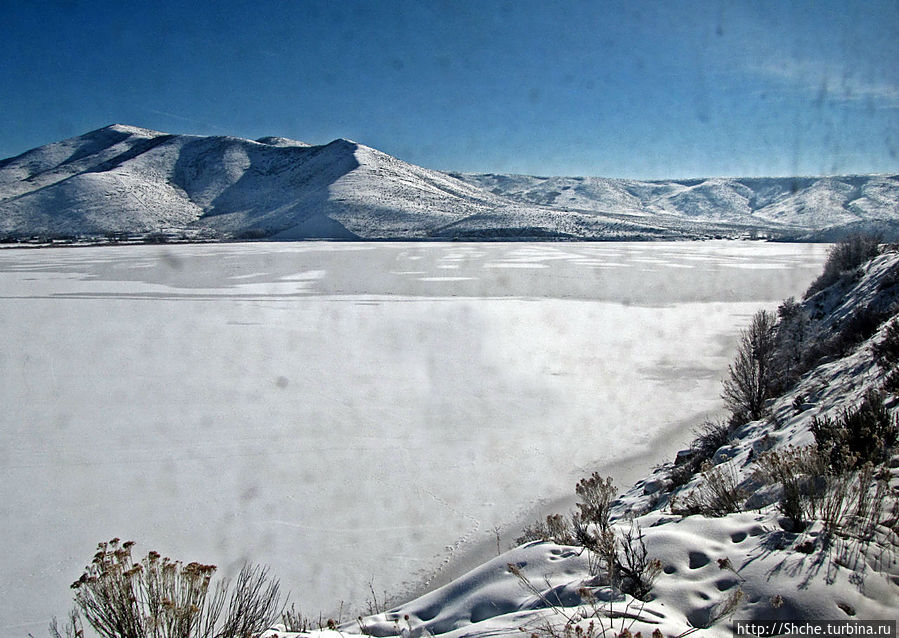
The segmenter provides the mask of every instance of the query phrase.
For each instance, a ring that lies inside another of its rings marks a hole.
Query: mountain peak
[[[130,125],[115,123],[90,132],[86,135],[103,132],[113,132],[131,135],[149,136],[154,137],[166,134],[158,131]]]
[[[258,143],[281,148],[290,147],[310,147],[311,145],[305,142],[300,141],[278,136],[266,136],[254,140]]]
[[[327,147],[332,147],[339,148],[341,147],[354,150],[360,146],[357,142],[346,138],[338,138],[329,143],[324,146]]]

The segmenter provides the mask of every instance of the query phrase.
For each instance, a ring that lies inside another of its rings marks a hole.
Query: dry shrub
[[[584,523],[595,524],[602,528],[608,528],[611,504],[617,493],[611,477],[603,478],[595,471],[589,478],[581,479],[574,490],[581,500],[577,503],[578,515]]]
[[[824,465],[814,446],[794,447],[789,445],[786,449],[766,451],[756,460],[754,478],[762,483],[782,485],[782,493],[778,506],[781,513],[791,520],[796,528],[802,528],[809,519],[813,518],[811,500],[821,493],[823,486]]]
[[[895,497],[890,494],[889,485],[889,472],[882,469],[876,469],[872,464],[867,464],[858,471],[827,476],[825,489],[820,497],[811,500],[811,513],[813,517],[822,520],[826,533],[850,536],[865,543],[872,539],[885,510],[891,510],[895,503]]]
[[[829,473],[838,474],[861,467],[866,463],[879,464],[887,458],[889,451],[896,443],[899,426],[884,404],[883,395],[877,392],[872,391],[867,393],[862,403],[855,409],[850,408],[843,410],[838,418],[815,417],[812,422],[811,429],[814,436],[819,454],[825,462]]]
[[[728,378],[723,381],[722,397],[731,412],[733,423],[740,424],[762,418],[765,414],[767,400],[774,396],[778,384],[775,358],[777,351],[777,324],[775,316],[768,311],[760,310],[753,317],[749,327],[741,332],[741,340],[734,362],[728,367]]]
[[[630,528],[620,535],[621,552],[618,558],[617,568],[622,577],[621,590],[639,600],[644,601],[649,599],[653,584],[656,578],[661,571],[662,565],[658,559],[649,558],[642,530],[636,521],[631,520]]]
[[[134,543],[114,539],[108,543],[101,543],[91,564],[73,585],[75,606],[65,633],[76,636],[82,635],[81,615],[103,638],[250,638],[259,634],[272,624],[279,614],[279,582],[269,577],[267,568],[243,566],[232,588],[225,579],[212,587],[211,583],[216,567],[193,562],[186,565],[151,552],[140,562],[133,562],[131,552]],[[51,625],[51,634],[59,636],[58,624]]]
[[[846,355],[853,349],[873,335],[892,314],[889,310],[878,309],[867,306],[863,306],[854,310],[840,325],[837,332],[832,339],[832,348],[838,355]]]
[[[884,370],[889,370],[899,365],[899,319],[895,319],[886,326],[884,340],[872,345],[872,353],[879,366]]]
[[[762,482],[781,485],[783,490],[778,509],[800,529],[813,520],[821,520],[828,534],[841,533],[864,541],[872,539],[877,526],[883,518],[883,512],[891,510],[895,499],[889,493],[889,471],[866,462],[859,470],[829,473],[825,462],[812,446],[797,448],[791,446],[783,450],[766,452],[757,459],[754,477]]]
[[[539,541],[552,541],[564,545],[573,545],[577,543],[575,535],[571,525],[562,514],[553,514],[547,516],[544,521],[537,521],[530,525],[524,528],[522,535],[516,539],[516,544],[520,545],[528,542]]]
[[[899,394],[899,319],[895,319],[887,325],[884,338],[881,342],[872,345],[872,353],[878,365],[885,375],[884,390],[894,394]]]
[[[592,576],[606,575],[611,583],[617,582],[617,541],[610,522],[611,504],[617,492],[611,477],[603,478],[595,471],[589,478],[581,479],[575,489],[580,499],[577,505],[578,510],[572,517],[572,526],[577,543],[589,550],[588,562],[590,572]]]
[[[666,474],[671,490],[687,484],[701,469],[704,463],[710,460],[720,448],[731,440],[734,430],[733,422],[707,420],[693,431],[694,438],[689,447],[690,454],[683,462],[675,463]]]
[[[740,511],[746,495],[738,486],[737,476],[733,467],[727,464],[727,470],[720,466],[713,466],[707,461],[703,466],[703,479],[697,487],[684,497],[683,502],[672,504],[672,511],[679,514],[688,515],[701,514],[707,516],[718,517]]]
[[[877,235],[870,235],[854,234],[842,239],[829,250],[823,273],[813,282],[805,294],[806,299],[841,280],[853,277],[856,270],[867,261],[880,254],[880,245],[882,238]]]

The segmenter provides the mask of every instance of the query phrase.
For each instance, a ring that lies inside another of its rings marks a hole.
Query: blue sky
[[[323,1],[111,2],[74,0],[66,2],[2,2],[0,15],[0,158],[117,122],[176,133],[225,134],[251,138],[277,134],[318,144],[345,136],[422,166],[444,170],[648,178],[899,172],[899,1],[734,2],[471,1]]]

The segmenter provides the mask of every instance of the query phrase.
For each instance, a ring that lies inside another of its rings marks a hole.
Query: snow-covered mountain
[[[0,163],[0,233],[15,236],[48,235],[61,236],[191,230],[226,237],[248,236],[287,239],[318,237],[338,238],[421,237],[444,225],[499,206],[499,198],[444,174],[419,168],[348,140],[338,140],[320,147],[280,138],[265,138],[255,141],[226,137],[202,137],[173,135],[116,124],[72,139],[41,147]]]
[[[755,235],[791,238],[829,238],[856,228],[876,228],[899,238],[899,176],[798,179],[722,179],[658,182],[597,178],[554,178],[446,173],[419,167],[344,138],[319,147],[275,136],[254,141],[224,136],[205,137],[168,134],[130,126],[113,125],[73,138],[43,146],[0,162],[0,238],[109,236],[121,234],[164,233],[225,238],[305,239],[310,238],[362,239],[495,238],[665,239]]]
[[[592,177],[542,177],[515,175],[452,173],[465,181],[512,200],[565,210],[602,214],[617,213],[643,219],[678,219],[695,222],[722,222],[756,228],[766,228],[769,233],[790,238],[832,240],[853,232],[880,231],[890,238],[899,237],[899,175],[778,178],[719,178],[661,181],[645,181]]]

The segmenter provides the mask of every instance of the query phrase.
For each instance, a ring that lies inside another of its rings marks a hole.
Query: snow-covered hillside
[[[816,179],[718,179],[660,182],[597,178],[554,178],[446,173],[418,167],[344,138],[319,147],[274,136],[254,141],[224,136],[205,137],[168,134],[125,125],[113,125],[73,138],[41,147],[0,162],[0,239],[96,237],[157,233],[188,237],[295,239],[318,238],[355,239],[551,238],[631,240],[755,236],[828,240],[851,230],[881,230],[890,238],[899,235],[899,176],[840,177]]]
[[[643,181],[594,177],[543,177],[512,175],[452,173],[458,177],[493,193],[516,201],[572,211],[629,215],[644,221],[648,218],[700,222],[718,222],[761,228],[796,239],[832,241],[848,233],[880,231],[893,240],[899,236],[899,175],[882,175],[809,178],[720,178],[662,181]]]
[[[498,198],[444,174],[415,167],[348,140],[338,140],[320,147],[277,137],[253,141],[227,137],[176,136],[117,124],[79,137],[36,149],[0,163],[0,233],[10,236],[66,236],[191,231],[224,238],[245,237],[292,239],[318,237],[333,238],[422,237],[437,227],[501,205]]]

